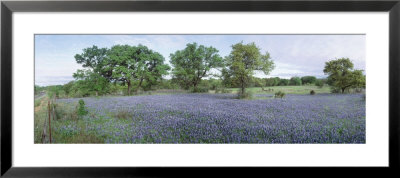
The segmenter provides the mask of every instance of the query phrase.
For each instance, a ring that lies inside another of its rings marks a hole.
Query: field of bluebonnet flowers
[[[89,114],[80,119],[74,120],[67,119],[55,122],[53,129],[55,137],[52,141],[56,143],[77,142],[85,142],[85,140],[72,140],[66,141],[65,139],[84,134],[87,137],[94,137],[91,141],[101,143],[365,143],[365,100],[361,94],[328,94],[306,95],[288,95],[282,99],[275,98],[267,94],[255,95],[260,99],[248,100],[235,99],[236,95],[232,94],[173,94],[171,95],[143,95],[145,96],[84,98]],[[67,112],[68,108],[72,110],[77,104],[79,99],[58,99],[58,106]]]

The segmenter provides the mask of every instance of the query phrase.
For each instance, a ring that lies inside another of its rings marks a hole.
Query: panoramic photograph
[[[366,144],[366,75],[365,66],[366,50],[365,35],[342,35],[248,34],[200,34],[117,35],[35,34],[34,79],[34,144],[217,144]]]

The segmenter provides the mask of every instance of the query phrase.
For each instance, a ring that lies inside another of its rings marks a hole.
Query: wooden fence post
[[[56,98],[55,95],[52,102],[52,108],[53,116],[53,120],[57,119],[56,118],[55,106],[55,102]]]
[[[48,104],[48,112],[49,116],[48,114],[49,118],[48,116],[49,128],[49,140],[50,144],[52,139],[51,138],[51,121],[50,123],[51,117],[51,111],[50,104],[51,104],[49,99]]]

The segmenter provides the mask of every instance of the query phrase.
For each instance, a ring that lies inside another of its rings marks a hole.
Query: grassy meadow
[[[52,143],[365,143],[365,101],[362,94],[330,94],[328,85],[321,88],[313,86],[279,86],[269,88],[275,91],[264,91],[260,88],[248,88],[255,95],[250,99],[242,100],[236,98],[237,89],[233,88],[231,93],[216,93],[212,91],[205,93],[198,93],[155,91],[133,96],[115,96],[89,97],[83,98],[88,114],[82,117],[77,114],[78,101],[82,98],[56,99],[56,119],[51,120],[52,132]],[[43,143],[41,136],[44,124],[48,120],[47,107],[48,96],[35,98],[35,143]],[[285,98],[274,98],[273,93],[279,90],[287,92]],[[316,95],[309,95],[310,90],[316,91]]]

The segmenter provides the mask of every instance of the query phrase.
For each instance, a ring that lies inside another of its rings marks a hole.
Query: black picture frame
[[[250,174],[260,174],[264,176],[272,173],[266,171],[289,173],[293,174],[314,172],[308,168],[302,169],[290,167],[293,171],[287,171],[277,167],[244,168],[221,167],[215,168],[174,168],[160,167],[154,168],[134,167],[79,167],[69,168],[65,167],[59,168],[21,168],[12,166],[12,59],[12,20],[13,12],[117,12],[136,11],[163,12],[178,11],[182,12],[189,11],[207,12],[218,11],[255,11],[320,12],[335,12],[339,11],[348,12],[389,12],[389,112],[389,167],[341,168],[359,175],[368,175],[371,171],[384,172],[396,172],[399,167],[399,137],[400,129],[399,124],[400,108],[399,104],[400,98],[400,24],[400,0],[383,1],[379,0],[349,1],[325,1],[321,0],[301,1],[265,1],[1,1],[1,103],[1,176],[10,177],[106,177],[159,176],[177,176],[184,173],[188,176],[197,175],[217,175],[209,171],[215,171],[219,174],[225,175],[241,173]],[[329,175],[341,175],[342,171],[330,170],[335,168],[317,168],[326,170]]]

